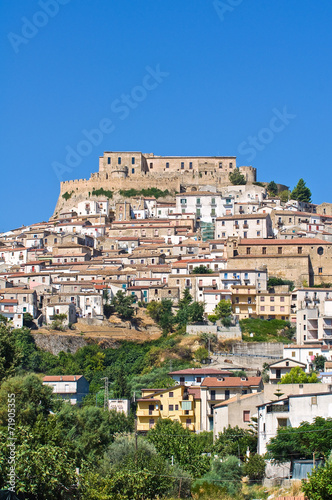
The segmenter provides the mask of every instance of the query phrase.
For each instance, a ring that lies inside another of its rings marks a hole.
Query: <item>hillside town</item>
[[[136,434],[145,436],[160,420],[170,419],[193,433],[212,432],[214,443],[229,426],[248,432],[255,421],[257,428],[257,455],[265,456],[269,442],[278,435],[278,428],[297,427],[304,421],[313,424],[317,417],[330,418],[332,403],[332,203],[314,204],[302,178],[292,192],[287,185],[257,181],[254,167],[236,167],[236,157],[162,157],[134,152],[105,152],[99,163],[99,172],[87,180],[62,182],[56,209],[49,220],[15,228],[0,234],[0,315],[15,329],[29,327],[38,346],[44,350],[43,337],[53,335],[82,336],[81,326],[102,331],[103,341],[114,334],[113,312],[110,305],[128,299],[134,313],[129,317],[118,315],[119,331],[125,327],[122,340],[131,340],[133,333],[138,342],[147,340],[137,318],[149,318],[155,333],[167,336],[168,332],[151,313],[153,306],[169,304],[169,310],[174,315],[187,299],[202,308],[198,317],[186,320],[182,333],[185,338],[207,338],[207,355],[196,359],[196,364],[184,369],[169,369],[167,387],[140,387],[130,394],[109,395],[108,378],[105,383],[104,407],[129,415],[134,412]],[[52,388],[54,394],[79,407],[90,394],[89,381],[82,373],[56,373],[43,376],[43,384]],[[242,330],[246,320],[260,320],[269,326],[276,320],[284,323],[288,342],[255,340],[255,332]],[[304,478],[290,459],[286,467],[269,463],[265,473],[266,484],[273,485],[282,479],[293,477]],[[289,376],[298,371],[308,378],[303,383]],[[223,321],[220,304],[229,306],[227,321]],[[319,362],[318,380],[309,378],[316,371]],[[286,376],[290,377],[287,383],[276,385]],[[63,346],[52,353],[67,352]]]

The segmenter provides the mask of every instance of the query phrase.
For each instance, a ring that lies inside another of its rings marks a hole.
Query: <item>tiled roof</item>
[[[253,386],[257,386],[261,383],[262,379],[261,377],[248,377],[244,380],[240,377],[227,377],[223,380],[218,380],[217,377],[206,377],[202,383],[200,387],[241,387],[243,386],[248,387]]]

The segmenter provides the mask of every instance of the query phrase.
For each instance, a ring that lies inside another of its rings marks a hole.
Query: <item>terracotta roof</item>
[[[262,239],[257,238],[253,239],[241,239],[238,245],[284,245],[304,245],[321,244],[330,245],[331,243],[325,240],[321,240],[316,238],[307,238],[309,239],[304,238],[286,239]]]
[[[262,379],[261,377],[247,377],[245,381],[240,377],[227,377],[223,380],[219,380],[215,377],[206,377],[202,383],[200,387],[241,387],[243,386],[248,387],[253,386],[257,386],[261,383]]]
[[[46,376],[43,378],[43,382],[48,382],[65,381],[63,382],[72,381],[76,381],[83,377],[82,375],[66,375],[56,376],[50,375],[52,376]]]
[[[231,373],[230,371],[217,369],[215,368],[189,368],[191,369],[186,369],[169,372],[169,375],[206,375],[204,376],[213,375],[218,375],[222,376],[223,374],[226,375],[230,375]]]

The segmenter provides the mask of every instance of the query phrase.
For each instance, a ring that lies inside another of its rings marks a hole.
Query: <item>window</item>
[[[298,254],[302,254],[302,247],[298,247]]]
[[[135,163],[135,157],[132,157],[131,161],[134,166]]]
[[[250,411],[246,410],[244,410],[243,413],[243,422],[250,422]]]
[[[118,165],[121,165],[121,157],[118,157]]]
[[[173,411],[174,410],[174,406],[175,405],[171,404],[169,406],[169,411]]]
[[[278,254],[282,254],[282,247],[278,247]]]
[[[107,160],[108,164],[111,164],[111,159],[109,156]]]
[[[267,248],[266,247],[262,247],[262,254],[265,255],[266,253]]]

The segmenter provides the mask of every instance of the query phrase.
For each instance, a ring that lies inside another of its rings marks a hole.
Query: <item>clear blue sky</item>
[[[331,174],[332,2],[327,0],[228,0],[217,2],[210,0],[62,0],[46,2],[27,0],[2,0],[0,8],[2,78],[1,105],[1,231],[47,219],[53,212],[59,191],[59,179],[85,178],[98,169],[98,157],[106,150],[153,152],[162,155],[237,155],[237,166],[253,164],[258,170],[258,180],[280,182],[293,187],[302,176],[312,191],[314,202],[331,201]],[[102,119],[111,120],[113,125],[100,134],[77,166],[69,168],[65,161],[67,145],[74,150],[85,137],[83,132],[98,128]],[[65,165],[68,170],[56,176],[54,161]],[[146,76],[158,69],[163,74],[156,79]],[[128,104],[118,102],[132,94]]]

